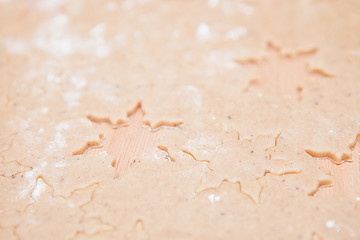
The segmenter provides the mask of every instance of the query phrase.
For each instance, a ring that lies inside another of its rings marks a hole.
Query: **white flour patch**
[[[148,0],[138,0],[138,3],[142,5],[144,5],[148,3],[150,1]]]
[[[113,12],[117,10],[118,9],[118,5],[117,2],[113,1],[111,1],[106,4],[106,9],[111,12]]]
[[[212,68],[209,68],[204,71],[205,75],[210,77],[215,75],[216,74],[216,70]]]
[[[161,159],[162,155],[164,154],[163,151],[162,151],[158,149],[156,149],[154,157],[156,157],[154,158],[158,160]]]
[[[96,37],[103,37],[105,31],[105,27],[106,28],[104,23],[99,23],[101,24],[98,24],[90,30],[89,34],[91,35],[89,36]]]
[[[50,149],[61,148],[65,148],[67,145],[67,143],[65,139],[61,133],[59,132],[58,131],[55,135],[55,140],[51,142],[50,141],[49,147]]]
[[[196,33],[198,40],[203,41],[209,40],[211,38],[211,34],[210,27],[205,23],[200,23],[197,28],[197,32]]]
[[[165,158],[167,161],[171,162],[171,160],[167,152],[159,149],[157,147],[154,153],[154,156],[156,160],[160,160]],[[154,161],[154,160],[155,159],[151,160]]]
[[[39,0],[41,1],[36,1],[36,5],[35,5],[38,9],[43,10],[52,10],[57,9],[61,6],[60,5],[64,4],[65,1],[63,0],[50,0],[52,1],[46,0]]]
[[[33,131],[24,131],[20,133],[19,132],[19,136],[23,137],[23,139],[25,139],[27,143],[32,144],[41,144],[42,139],[35,134],[34,133]]]
[[[199,90],[199,89],[191,85],[189,85],[185,88],[187,88],[188,93],[190,93],[193,99],[193,103],[197,106],[200,107],[202,104],[202,95]]]
[[[102,157],[104,157],[108,156],[108,153],[106,151],[103,151],[98,154]]]
[[[156,149],[154,152],[154,157],[155,159],[152,158],[152,161],[161,160],[165,158],[166,160],[171,161],[166,151],[161,150],[157,148]]]
[[[233,29],[227,32],[226,34],[226,38],[227,38],[231,40],[237,40],[244,36],[246,36],[248,34],[248,30],[246,28],[242,27],[238,27],[238,28]]]
[[[73,53],[75,49],[74,42],[75,41],[73,36],[69,35],[68,31],[69,29],[68,24],[69,20],[67,15],[59,14],[45,22],[38,28],[35,37],[34,42],[34,46],[44,51],[51,53],[55,55],[68,55]]]
[[[332,220],[330,220],[326,222],[326,227],[329,228],[333,228],[335,226],[335,222]]]
[[[87,82],[85,78],[81,76],[72,76],[70,79],[70,83],[77,89],[81,89],[86,86]]]
[[[116,96],[112,95],[107,95],[109,96],[104,96],[104,100],[107,102],[111,103],[115,103],[118,99]]]
[[[104,58],[110,55],[111,52],[110,47],[104,44],[97,46],[96,49],[96,55],[100,58]]]
[[[57,131],[54,136],[54,140],[50,141],[48,147],[48,153],[53,153],[51,152],[57,151],[64,148],[68,146],[67,142],[65,138],[62,133],[63,131],[68,130],[70,129],[70,125],[69,122],[65,121],[63,122],[62,122],[55,127],[56,131]]]
[[[38,171],[36,168],[30,171],[25,172],[24,177],[26,179],[33,179],[36,173],[38,173]]]
[[[91,54],[95,53],[98,57],[104,57],[109,55],[111,49],[109,45],[105,42],[104,37],[106,26],[104,23],[100,23],[94,26],[89,32],[90,37],[85,38],[81,36],[71,34],[71,26],[68,15],[63,14],[59,14],[43,23],[37,30],[34,37],[33,44],[35,47],[56,56],[69,55],[79,52],[83,54]]]
[[[55,127],[56,130],[60,132],[60,131],[67,130],[71,127],[70,126],[69,122],[63,121],[65,122],[62,122]]]
[[[59,14],[55,16],[52,20],[54,24],[59,25],[66,25],[69,21],[69,19],[67,15],[63,14]]]
[[[191,149],[195,147],[203,149],[209,149],[207,150],[214,149],[218,146],[221,145],[221,141],[215,137],[213,136],[205,136],[203,135],[196,138],[190,139],[187,141],[184,148]]]
[[[82,126],[83,124],[83,127],[90,128],[93,126],[91,121],[89,119],[85,118],[80,118],[79,121]]]
[[[21,54],[27,51],[28,50],[28,46],[22,41],[14,39],[6,39],[4,42],[5,48],[6,46],[6,51],[10,54],[15,54],[13,55],[20,54]]]
[[[20,192],[19,193],[19,197],[22,198],[28,197],[30,195],[31,191],[35,186],[36,184],[36,180],[40,174],[43,169],[47,166],[47,162],[43,161],[44,162],[41,162],[40,166],[33,169],[24,173],[24,180],[26,180],[25,185],[22,187]]]
[[[79,101],[81,97],[81,94],[79,92],[73,91],[68,91],[63,94],[63,99],[69,107],[75,107],[80,105]]]
[[[223,64],[223,68],[224,67],[228,69],[232,69],[238,66],[234,61],[228,60],[227,62],[226,60]]]
[[[64,55],[68,55],[73,54],[76,48],[73,43],[72,39],[71,38],[61,37],[57,39],[52,39],[49,43],[47,51],[52,51],[55,55],[59,53]],[[46,39],[40,39],[39,45],[44,44],[45,46],[47,45],[43,43],[48,40]],[[51,50],[48,49],[52,48],[51,49]]]
[[[328,220],[325,224],[327,228],[332,229],[334,229],[338,232],[341,230],[339,225],[334,222],[336,221],[332,220]]]
[[[44,162],[41,162],[39,170],[40,170],[44,169],[47,165],[47,162],[43,161]]]
[[[106,43],[104,39],[105,35],[106,25],[103,23],[99,23],[101,24],[97,24],[93,29],[91,29],[89,33],[93,40],[92,40],[94,44],[93,48],[95,52],[96,56],[100,57],[98,58],[103,58],[109,56],[111,52],[111,47]]]
[[[219,2],[219,0],[208,0],[208,5],[210,8],[214,8],[218,6]]]
[[[41,113],[43,114],[47,114],[48,112],[48,108],[47,107],[43,107],[42,109],[41,107]]]
[[[199,89],[192,85],[188,85],[183,87],[178,91],[178,95],[182,100],[183,98],[183,105],[186,107],[193,107],[194,105],[198,107],[200,107],[202,104],[202,95]]]
[[[61,78],[57,76],[54,74],[51,73],[47,75],[47,81],[53,83],[59,83],[61,82]]]
[[[121,34],[117,34],[115,37],[116,43],[117,43],[121,46],[125,46],[127,43],[127,41],[126,36],[125,36]]]
[[[95,53],[98,57],[103,57],[108,56],[111,52],[111,46],[105,42],[104,36],[105,30],[105,24],[101,23],[95,26],[89,33],[90,37],[84,38],[80,36],[71,34],[69,31],[70,29],[65,23],[66,21],[60,17],[55,21],[51,21],[47,24],[43,24],[38,30],[33,41],[33,45],[37,48],[52,54],[56,56],[71,55],[77,53],[86,54],[86,55]]]
[[[135,1],[131,0],[125,0],[123,1],[122,2],[122,7],[124,10],[128,10],[134,8],[136,3]]]
[[[95,54],[101,58],[108,56],[111,52],[111,45],[105,41],[105,37],[106,27],[105,23],[100,23],[94,26],[89,32],[89,36],[85,37],[72,33],[72,30],[69,17],[64,14],[59,14],[43,23],[37,28],[32,41],[32,46],[46,52],[54,55],[57,57],[61,57],[78,53],[86,55],[91,55]]]
[[[214,65],[217,67],[228,69],[232,69],[238,67],[238,64],[234,61],[233,60],[235,57],[231,54],[225,53],[212,52],[214,53],[210,53],[210,56],[205,56],[205,59],[203,60],[208,60],[209,66],[210,64],[210,69],[215,70]]]
[[[34,200],[37,201],[41,195],[45,190],[47,186],[45,182],[40,178],[37,181],[37,182],[36,186],[31,195]]]
[[[215,202],[219,202],[221,198],[220,196],[214,194],[210,194],[209,197],[208,196],[210,202],[214,203]]]
[[[67,164],[67,163],[63,161],[60,161],[54,164],[55,169],[56,168],[61,168],[66,166]]]
[[[31,188],[33,186],[27,186],[23,188],[22,189],[19,193],[19,198],[21,199],[25,197],[30,194]]]
[[[254,11],[254,8],[251,6],[241,2],[239,3],[238,4],[238,10],[242,13],[246,15],[252,15]]]
[[[30,127],[30,122],[33,120],[30,118],[25,119],[21,118],[15,118],[11,120],[6,122],[6,126],[11,129],[14,129],[14,131],[21,132]]]

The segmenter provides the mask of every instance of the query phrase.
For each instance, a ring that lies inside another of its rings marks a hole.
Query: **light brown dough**
[[[355,197],[325,198],[315,196],[320,187],[333,184],[330,173],[316,165],[314,158],[325,157],[338,164],[351,160],[351,152],[360,133],[360,45],[358,31],[360,27],[360,8],[358,0],[340,1],[290,1],[282,0],[260,1],[205,0],[197,1],[128,0],[120,1],[82,0],[76,1],[0,1],[0,239],[15,239],[360,239],[360,220]],[[146,155],[137,157],[132,165],[119,178],[115,178],[114,157],[101,149],[91,155],[88,148],[101,145],[106,137],[93,123],[106,123],[113,127],[128,123],[130,114],[140,107],[145,113],[143,123],[151,130],[163,127],[174,127],[173,131],[163,131],[155,147],[167,152],[169,159]],[[273,52],[288,61],[303,58],[305,73],[299,78],[284,77],[278,82],[289,82],[289,87],[279,87],[263,79],[261,64],[271,64]],[[298,87],[302,97],[297,97]]]

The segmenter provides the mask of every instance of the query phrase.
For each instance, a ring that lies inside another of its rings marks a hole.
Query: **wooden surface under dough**
[[[172,131],[168,129],[163,129],[153,132],[142,124],[143,113],[140,108],[136,112],[129,116],[129,123],[125,126],[121,126],[117,128],[112,128],[109,124],[103,123],[94,123],[94,126],[102,130],[105,136],[102,148],[90,151],[101,151],[105,150],[116,158],[118,161],[113,163],[114,168],[114,176],[119,177],[129,167],[135,158],[145,154],[149,156],[160,157],[164,158],[166,154],[156,149],[156,141],[159,136],[166,131]],[[304,54],[299,57],[293,58],[289,58],[279,57],[276,50],[269,48],[270,57],[263,63],[256,64],[250,67],[259,67],[259,78],[264,79],[263,83],[260,81],[257,87],[263,85],[276,84],[283,87],[284,79],[292,79],[293,83],[285,83],[289,94],[299,94],[293,89],[300,83],[302,78],[306,78],[309,74],[306,63],[306,59],[312,54]],[[353,151],[353,157],[352,162],[347,162],[338,165],[333,163],[330,159],[314,159],[319,165],[331,171],[334,178],[334,182],[333,186],[321,188],[316,195],[334,197],[347,196],[358,200],[357,208],[360,212],[360,139],[358,139],[357,144]]]

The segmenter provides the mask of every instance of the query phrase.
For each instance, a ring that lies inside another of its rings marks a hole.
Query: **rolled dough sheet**
[[[221,0],[177,1],[143,0],[105,1],[95,0],[17,1],[0,1],[0,239],[360,239],[360,216],[356,207],[360,194],[360,189],[354,189],[356,195],[328,198],[315,195],[321,186],[332,185],[332,175],[315,163],[315,158],[324,158],[337,164],[358,159],[352,156],[360,129],[360,38],[360,1],[314,1],[241,1]],[[157,130],[161,132],[154,141],[154,147],[166,152],[166,158],[158,158],[150,151],[135,158],[133,163],[122,167],[120,176],[113,154],[100,148],[107,135],[93,124],[107,124],[112,127],[127,124],[132,113],[140,107],[144,113],[143,123],[149,132]],[[263,72],[272,61],[273,52],[288,61],[303,58],[304,75],[280,74],[284,62],[274,74],[274,81],[265,78]],[[97,146],[97,152],[90,154],[89,149]]]

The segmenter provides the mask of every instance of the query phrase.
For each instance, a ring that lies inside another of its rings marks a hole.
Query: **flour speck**
[[[203,41],[209,40],[211,36],[211,33],[210,28],[207,24],[203,23],[200,23],[197,28],[197,36],[198,40]]]
[[[61,78],[57,76],[54,74],[51,73],[47,75],[47,81],[53,83],[59,83],[61,82]]]
[[[238,4],[238,10],[242,13],[246,15],[252,15],[254,11],[254,8],[251,6],[241,2],[239,3]]]
[[[31,195],[34,200],[37,201],[38,201],[38,200],[41,195],[45,190],[47,185],[46,184],[40,177],[37,181],[37,182],[36,186]]]
[[[60,161],[54,164],[55,169],[56,168],[61,168],[66,166],[67,165],[66,162],[62,161]]]
[[[97,46],[96,50],[96,54],[99,58],[103,58],[109,56],[111,51],[110,52],[110,48],[106,45],[100,45],[98,46]]]
[[[41,107],[41,113],[43,114],[47,114],[48,112],[48,108],[47,107],[43,107],[42,109]]]
[[[103,23],[99,23],[101,24],[98,24],[90,30],[90,36],[95,37],[102,37],[105,31],[105,24]]]
[[[326,223],[326,227],[329,228],[333,228],[335,226],[335,222],[332,220],[328,220]]]
[[[79,100],[81,96],[82,95],[78,92],[74,91],[69,91],[63,94],[63,99],[69,107],[73,107],[78,106],[80,105]]]
[[[55,16],[52,21],[54,22],[54,24],[60,25],[64,25],[68,23],[69,21],[69,19],[67,15],[63,14],[59,14]]]
[[[28,46],[22,41],[14,39],[7,39],[3,41],[6,47],[6,50],[8,53],[16,55],[17,54],[21,54],[27,51],[28,50]]]
[[[214,7],[218,6],[219,2],[219,0],[208,0],[208,6],[211,8],[216,8]]]
[[[106,9],[111,12],[113,12],[117,10],[118,9],[118,5],[115,1],[110,1],[112,2],[108,2],[106,5]]]
[[[248,31],[246,28],[242,27],[237,27],[239,28],[236,28],[227,32],[226,35],[227,38],[231,40],[237,40],[241,38],[242,37],[247,35]]]
[[[70,83],[75,86],[76,89],[82,89],[85,85],[86,87],[87,82],[85,78],[81,76],[72,76],[70,79]]]
[[[209,197],[208,196],[210,202],[214,203],[215,202],[219,202],[221,197],[217,195],[214,194],[210,194]]]

